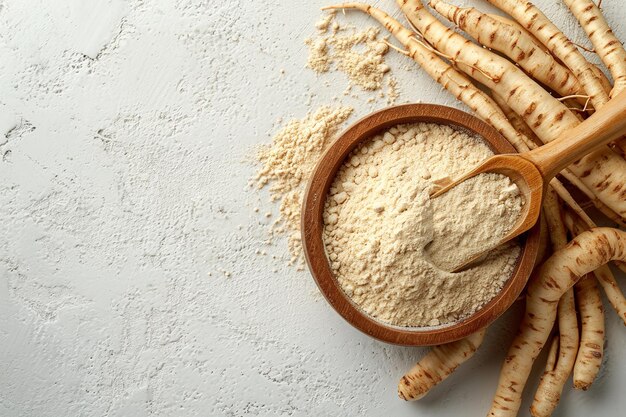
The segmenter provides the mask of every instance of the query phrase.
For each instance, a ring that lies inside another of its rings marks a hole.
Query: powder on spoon
[[[325,204],[323,237],[331,268],[343,290],[367,314],[386,323],[401,326],[434,326],[457,322],[478,310],[496,295],[511,275],[521,250],[515,241],[494,249],[483,262],[459,273],[449,273],[431,262],[425,248],[445,227],[435,225],[444,217],[449,218],[450,210],[460,203],[454,200],[448,205],[430,202],[429,193],[438,179],[458,177],[494,153],[481,139],[443,125],[419,123],[394,127],[362,144],[352,152],[335,177]],[[472,224],[477,224],[471,209],[455,222],[445,222],[452,232],[468,239],[474,231]],[[495,186],[502,179],[487,177],[488,187]],[[505,192],[503,204],[513,206]]]
[[[477,255],[494,248],[513,228],[521,213],[523,200],[517,185],[507,176],[494,173],[483,173],[464,181],[440,196],[431,200],[434,215],[433,219],[434,235],[433,241],[427,246],[426,251],[432,263],[447,271],[453,271]]]

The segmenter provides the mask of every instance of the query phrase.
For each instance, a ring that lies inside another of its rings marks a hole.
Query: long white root
[[[607,265],[604,265],[594,271],[594,274],[602,288],[609,302],[626,326],[626,300],[611,270]]]
[[[486,331],[484,329],[458,341],[433,347],[429,353],[425,356],[406,374],[401,379],[398,386],[398,394],[400,398],[408,401],[417,400],[423,397],[435,386],[452,374],[457,367],[472,357],[483,341]]]
[[[507,118],[516,130],[522,134],[525,137],[529,139],[526,143],[528,149],[533,149],[538,146],[542,145],[541,141],[525,122],[506,102],[506,101],[496,94],[492,94],[492,98],[502,110]],[[526,150],[517,150],[520,152],[524,152]]]
[[[474,85],[470,79],[447,63],[422,41],[416,38],[415,34],[383,11],[363,3],[351,2],[342,4],[324,7],[323,10],[342,9],[355,9],[368,14],[384,26],[402,45],[407,51],[408,56],[425,70],[432,78],[475,112],[478,116],[496,129],[515,146],[520,146],[529,140],[512,126],[498,106],[489,96]]]
[[[620,288],[610,268],[606,265],[602,265],[593,272],[602,288],[609,302],[626,326],[626,298]],[[591,220],[585,221],[583,219],[577,218],[568,211],[564,211],[564,222],[572,235],[577,235],[582,233],[590,228],[595,226]],[[615,263],[619,266],[621,264]]]
[[[578,119],[561,103],[530,78],[519,68],[506,59],[487,50],[467,39],[446,26],[431,14],[419,0],[397,0],[397,3],[413,25],[432,46],[453,61],[459,69],[486,86],[505,100],[516,113],[522,116],[531,129],[545,142],[555,139],[563,129],[571,128],[579,124]]]
[[[592,0],[564,0],[564,2],[569,8],[587,34],[592,43],[597,54],[609,70],[614,81],[613,88],[599,69],[597,72],[604,83],[605,90],[609,92],[609,97],[614,97],[618,94],[626,89],[626,51],[618,38],[614,35],[601,10]],[[612,148],[623,157],[626,156],[626,137],[622,137],[612,144]]]
[[[609,98],[591,65],[571,41],[534,5],[530,1],[522,0],[486,0],[511,16],[538,39],[559,59],[572,71],[582,85],[585,91],[591,98],[592,103],[597,108],[606,103]]]
[[[575,362],[579,344],[578,322],[576,314],[574,295],[573,289],[569,288],[560,299],[557,310],[559,334],[555,338],[558,349],[558,355],[546,364],[546,369],[540,380],[530,411],[533,417],[546,417],[550,416],[559,403],[563,388],[573,368]],[[550,233],[553,248],[555,252],[563,248],[567,242],[567,231],[562,216],[562,211],[556,193],[553,189],[548,189],[544,202],[544,211]]]
[[[533,417],[550,417],[558,404],[565,384],[572,371],[577,356],[579,341],[578,323],[575,306],[574,293],[570,288],[560,299],[557,310],[558,318],[559,334],[555,337],[558,342],[558,354],[553,367],[548,367],[542,376],[535,395],[530,411]]]
[[[592,274],[588,274],[586,278],[580,280],[575,286],[576,298],[582,324],[580,338],[580,345],[573,372],[574,386],[575,389],[587,390],[591,385],[595,379],[598,373],[602,362],[604,346],[604,331],[605,327],[604,318],[604,312],[599,290],[595,278]]]
[[[585,232],[573,239],[569,244],[549,258],[532,278],[528,284],[526,310],[519,332],[511,346],[500,374],[500,378],[489,416],[516,416],[521,403],[521,395],[534,361],[549,337],[555,319],[560,298],[583,276],[612,260],[626,260],[626,232],[611,228],[597,228]]]
[[[609,70],[613,79],[614,83],[611,93],[611,97],[615,96],[626,89],[626,51],[619,40],[613,33],[602,12],[592,0],[563,0],[584,29],[592,43],[597,54]]]
[[[534,78],[562,96],[579,95],[584,93],[584,91],[576,78],[569,69],[556,61],[551,54],[543,49],[543,45],[538,43],[524,31],[516,27],[494,18],[488,14],[483,13],[472,7],[463,8],[446,3],[441,0],[430,0],[430,5],[444,17],[455,24],[462,30],[477,40],[480,44],[498,51],[507,56]]]

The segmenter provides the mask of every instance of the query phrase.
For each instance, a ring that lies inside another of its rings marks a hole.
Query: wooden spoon
[[[538,220],[546,186],[553,177],[567,166],[596,149],[623,135],[626,131],[626,92],[622,92],[589,118],[556,139],[536,149],[519,154],[501,154],[490,157],[476,168],[432,194],[430,198],[436,198],[466,180],[482,173],[496,173],[506,175],[517,184],[524,198],[524,205],[517,221],[511,230],[498,244],[504,243],[518,236],[532,227]],[[473,256],[455,269],[457,272],[483,256],[484,251]],[[486,246],[486,250],[493,249]]]

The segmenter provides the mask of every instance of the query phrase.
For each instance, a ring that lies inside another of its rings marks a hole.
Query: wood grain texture
[[[312,274],[320,290],[332,307],[354,327],[375,338],[389,343],[411,346],[424,346],[451,342],[467,336],[487,326],[508,309],[522,291],[531,273],[538,253],[540,238],[540,229],[538,225],[520,238],[523,249],[513,273],[497,296],[471,316],[452,325],[438,328],[411,328],[388,325],[371,318],[357,307],[343,291],[332,273],[326,254],[322,235],[324,202],[335,175],[349,153],[362,142],[369,139],[376,134],[398,124],[407,123],[426,122],[450,125],[457,129],[471,132],[483,138],[494,153],[513,153],[516,149],[493,128],[470,114],[449,107],[427,104],[408,104],[388,108],[369,115],[350,126],[327,150],[316,167],[305,194],[302,210],[302,237],[305,256]]]

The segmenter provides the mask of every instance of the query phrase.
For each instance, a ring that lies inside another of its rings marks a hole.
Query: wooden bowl
[[[302,211],[302,234],[304,253],[311,272],[321,292],[336,311],[353,326],[372,337],[388,343],[411,346],[422,346],[447,343],[463,338],[487,326],[506,311],[520,295],[534,267],[540,244],[540,228],[538,224],[520,238],[522,250],[512,275],[495,297],[478,311],[465,319],[448,326],[432,327],[402,327],[386,324],[373,318],[360,309],[343,291],[331,270],[326,253],[322,235],[324,206],[327,194],[337,172],[350,152],[363,141],[368,140],[378,133],[399,124],[423,122],[451,125],[457,129],[469,131],[484,139],[494,153],[516,153],[514,147],[493,128],[472,115],[450,107],[428,104],[408,104],[388,108],[371,114],[353,124],[331,145],[317,165],[306,190]]]

